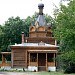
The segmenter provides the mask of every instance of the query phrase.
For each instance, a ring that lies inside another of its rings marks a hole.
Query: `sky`
[[[52,16],[54,7],[55,4],[58,8],[59,6],[59,4],[60,0],[41,0],[43,1],[37,0],[0,0],[0,24],[3,24],[6,20],[7,22],[8,18],[14,16],[12,17],[17,17],[18,15],[21,19],[25,19],[27,16],[31,16],[36,12],[38,12],[38,4],[40,3],[44,3],[44,13]]]

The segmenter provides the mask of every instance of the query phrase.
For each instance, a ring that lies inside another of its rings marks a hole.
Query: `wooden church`
[[[24,37],[24,33],[22,33],[22,43],[20,44],[11,45],[12,53],[11,51],[12,56],[11,54],[12,67],[15,68],[26,68],[31,71],[36,71],[34,70],[39,71],[56,71],[56,68],[57,64],[55,60],[56,56],[58,52],[57,49],[58,51],[59,46],[57,46],[57,44],[56,40],[53,36],[52,30],[51,29],[51,25],[47,25],[46,21],[43,15],[43,10],[44,4],[40,3],[42,4],[38,4],[39,12],[39,13],[38,17],[35,23],[35,25],[31,25],[29,28],[29,37]]]

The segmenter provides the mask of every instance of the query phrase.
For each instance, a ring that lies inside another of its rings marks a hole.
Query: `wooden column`
[[[46,72],[48,70],[47,67],[47,52],[46,55]]]
[[[2,63],[5,63],[5,57],[2,53]]]
[[[55,62],[55,52],[54,54],[54,64]]]
[[[57,45],[57,41],[55,39],[55,45]]]
[[[24,50],[26,59],[25,61],[26,63],[25,67],[27,67],[27,49],[26,52]]]
[[[55,61],[55,65],[56,67],[58,63],[56,62],[58,61]],[[57,54],[56,52],[55,55],[55,59],[57,55]]]
[[[37,68],[38,66],[38,52],[37,54]]]
[[[12,49],[11,58],[11,67],[13,67],[13,63],[14,59],[13,60],[14,56],[13,50]]]
[[[29,54],[29,67],[30,65],[30,52]]]

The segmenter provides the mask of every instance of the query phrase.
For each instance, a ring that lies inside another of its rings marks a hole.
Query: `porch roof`
[[[56,45],[53,45],[45,43],[42,44],[38,43],[21,43],[23,44],[19,44],[11,45],[12,46],[33,46],[42,47],[40,46],[44,47],[42,46],[47,47],[60,47]]]
[[[37,53],[35,52],[40,53],[38,52],[43,53],[45,53],[43,52],[48,53],[58,53],[58,51],[56,50],[28,50],[28,52],[35,53],[33,52]]]
[[[10,52],[0,52],[0,54],[8,55],[12,53]]]

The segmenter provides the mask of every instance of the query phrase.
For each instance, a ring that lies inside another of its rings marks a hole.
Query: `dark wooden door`
[[[38,70],[41,71],[45,71],[46,69],[46,54],[44,53],[39,53],[38,56]]]

